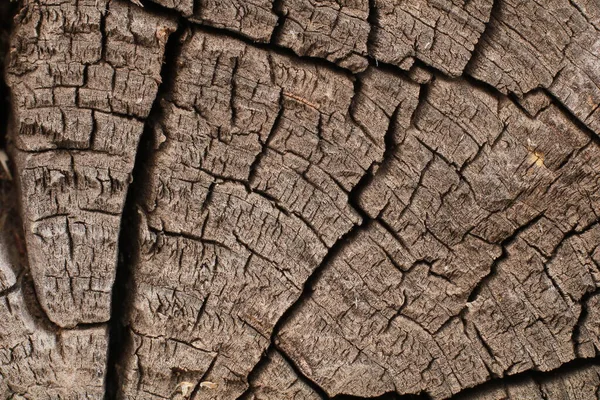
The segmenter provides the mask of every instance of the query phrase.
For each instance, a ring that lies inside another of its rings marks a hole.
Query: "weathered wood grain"
[[[0,57],[6,65],[5,85],[0,85],[0,108],[10,111],[10,121],[0,112],[0,144],[9,146],[15,183],[0,171],[0,314],[0,396],[12,399],[231,399],[303,399],[411,395],[437,399],[592,399],[600,393],[597,363],[600,346],[600,150],[598,136],[600,9],[593,0],[516,1],[512,0],[134,0],[22,0],[15,8],[15,23],[0,26]]]
[[[459,81],[449,81],[437,76],[418,110],[411,128],[397,134],[400,143],[359,197],[361,207],[377,221],[357,234],[332,261],[315,286],[314,292],[280,333],[279,344],[307,376],[332,396],[341,393],[367,397],[395,390],[401,393],[426,392],[434,398],[444,398],[492,378],[531,369],[551,370],[578,357],[578,345],[572,338],[581,312],[581,297],[597,288],[598,266],[592,256],[600,240],[596,214],[599,206],[597,172],[600,149],[559,110],[551,106],[533,121],[511,102]],[[591,330],[582,332],[584,342],[594,338]]]
[[[25,3],[16,23],[7,71],[7,82],[11,88],[13,101],[15,163],[17,167],[30,267],[42,307],[53,322],[63,327],[72,327],[82,323],[106,322],[110,317],[111,290],[115,274],[120,218],[144,118],[148,116],[159,84],[164,47],[169,34],[176,28],[174,22],[158,15],[145,12],[127,2],[86,0],[76,4],[32,1]]]
[[[600,37],[598,33],[600,26],[600,6],[597,2],[584,0],[562,0],[522,2],[509,0],[504,0],[499,2],[495,13],[467,72],[477,78],[489,83],[504,93],[513,93],[520,97],[539,87],[546,89],[592,130],[600,134],[600,114],[597,109],[600,104],[600,63],[598,58],[600,53]]]
[[[129,322],[134,340],[159,340],[161,345],[153,346],[144,357],[133,343],[124,362],[129,377],[123,389],[124,398],[142,398],[145,391],[166,397],[183,379],[197,383],[200,377],[219,383],[218,389],[198,392],[199,398],[235,398],[247,388],[246,376],[268,346],[273,327],[284,312],[297,299],[307,278],[320,264],[328,249],[361,219],[348,202],[348,194],[372,165],[383,159],[385,133],[394,112],[407,120],[416,106],[418,87],[405,79],[371,69],[361,76],[358,91],[348,76],[323,67],[267,52],[227,37],[196,31],[184,42],[175,61],[180,66],[161,105],[161,116],[154,127],[159,145],[148,165],[147,195],[141,205],[140,233],[143,240],[133,270],[133,295]],[[172,346],[189,346],[197,364],[192,372],[175,358],[170,368],[187,371],[176,377],[161,363],[145,361],[157,359]]]

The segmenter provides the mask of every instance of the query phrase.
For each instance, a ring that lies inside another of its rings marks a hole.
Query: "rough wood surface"
[[[298,378],[289,363],[276,351],[270,351],[267,356],[267,360],[254,379],[250,380],[250,391],[247,397],[250,400],[277,400],[282,399],[305,400],[317,400],[321,398],[310,386]]]
[[[600,8],[596,1],[436,0],[22,0],[17,4],[0,6],[0,57],[8,90],[0,85],[0,108],[10,111],[10,119],[0,112],[0,144],[10,150],[13,180],[0,167],[0,322],[0,397],[10,399],[245,399],[392,398],[403,395],[434,399],[600,399],[600,138]]]
[[[591,129],[600,135],[600,114],[598,110],[600,103],[600,38],[598,33],[600,28],[600,3],[588,0],[560,0],[523,2],[508,0],[502,0],[498,5],[477,53],[473,58],[468,73],[492,85],[505,94],[509,92],[521,96],[539,87],[545,88]]]
[[[191,371],[184,359],[173,358],[170,369],[184,370],[195,379],[219,380],[223,383],[213,391],[199,391],[198,398],[235,398],[246,389],[246,374],[260,359],[268,345],[275,323],[298,297],[307,278],[320,265],[329,248],[361,219],[348,202],[348,194],[370,167],[383,159],[384,139],[392,113],[407,121],[416,105],[417,86],[402,78],[371,69],[361,76],[357,93],[349,76],[255,48],[237,40],[196,31],[183,43],[175,63],[180,66],[170,82],[169,95],[161,100],[161,114],[154,128],[158,146],[150,162],[140,225],[142,241],[134,266],[129,323],[135,343],[156,340],[161,344],[150,347],[130,345],[125,368],[128,378],[122,392],[133,399],[146,391],[167,397],[172,388],[164,385],[164,365],[150,361],[160,359],[173,347],[189,346],[202,357]]]
[[[53,322],[63,327],[71,327],[84,323],[106,322],[110,317],[110,300],[115,271],[120,218],[138,143],[143,127],[143,119],[149,114],[159,83],[164,47],[169,34],[176,28],[173,21],[155,14],[149,14],[127,2],[79,1],[77,7],[65,2],[27,2],[18,16],[7,66],[7,79],[12,91],[15,163],[17,168],[30,266],[41,305]]]

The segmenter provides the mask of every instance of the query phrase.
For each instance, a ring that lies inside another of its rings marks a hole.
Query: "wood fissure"
[[[0,48],[0,59],[6,60],[5,81],[0,82],[0,147],[11,145],[25,231],[10,230],[14,266],[0,257],[0,314],[9,324],[0,333],[0,394],[37,398],[76,397],[115,399],[345,399],[376,398],[471,399],[538,398],[558,400],[577,392],[590,398],[600,392],[600,223],[600,71],[596,49],[600,49],[600,8],[588,0],[552,0],[547,4],[500,0],[393,2],[385,0],[80,0],[74,4],[37,0],[24,0],[18,5],[0,5],[18,13],[7,57]],[[0,170],[1,195],[15,191]],[[1,210],[17,203],[0,197],[0,228],[6,223]]]
[[[119,363],[123,362],[123,357],[127,339],[127,331],[126,320],[129,310],[130,297],[127,293],[132,290],[131,283],[131,267],[135,258],[135,250],[139,245],[140,240],[138,227],[141,223],[138,207],[145,192],[145,187],[149,179],[147,169],[153,152],[159,145],[153,133],[153,126],[157,121],[160,111],[159,103],[173,80],[175,66],[174,61],[181,45],[180,41],[189,27],[183,20],[179,20],[177,30],[170,35],[165,46],[165,59],[160,73],[161,82],[141,136],[136,155],[132,176],[132,183],[129,187],[121,218],[121,227],[119,237],[119,254],[115,282],[112,290],[111,311],[111,318],[109,322],[109,339],[105,400],[116,400],[121,382]]]
[[[13,25],[13,18],[17,11],[17,2],[7,1],[0,4],[0,149],[5,149],[7,142],[7,138],[10,114],[9,115],[10,105],[10,91],[5,81],[5,65],[10,54],[10,36]]]

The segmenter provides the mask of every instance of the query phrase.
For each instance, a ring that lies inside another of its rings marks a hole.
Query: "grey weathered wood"
[[[63,327],[72,327],[82,323],[106,322],[110,317],[110,299],[115,273],[120,216],[131,175],[138,141],[143,129],[143,119],[149,114],[159,84],[164,47],[169,34],[176,28],[174,22],[167,18],[146,12],[128,2],[86,0],[76,4],[26,2],[16,22],[7,69],[7,81],[12,90],[14,129],[13,140],[30,266],[41,305],[52,321]]]
[[[548,400],[556,400],[569,399],[580,400],[597,398],[600,390],[600,371],[597,365],[576,368],[570,371],[553,374],[546,377],[538,378],[524,377],[505,384],[501,382],[478,389],[463,396],[458,396],[457,399],[464,400],[492,400],[515,399]]]
[[[179,66],[168,94],[161,102],[161,119],[154,125],[159,144],[149,164],[148,194],[140,208],[142,243],[133,270],[132,309],[129,318],[133,341],[157,340],[161,344],[148,349],[131,344],[124,361],[127,379],[122,396],[136,398],[145,390],[166,397],[179,380],[200,379],[211,363],[212,367],[204,379],[222,382],[217,389],[199,392],[199,398],[235,398],[247,388],[246,376],[268,345],[273,327],[286,309],[297,299],[307,278],[318,267],[329,248],[361,219],[348,202],[348,194],[370,167],[383,159],[385,133],[396,108],[400,119],[407,120],[416,105],[418,87],[405,79],[371,69],[361,76],[357,93],[349,76],[328,69],[267,52],[228,37],[195,31],[183,44],[176,62]],[[154,362],[173,346],[190,346],[190,351],[203,353],[202,362],[191,371],[176,358],[168,365],[187,372],[164,386],[164,365]]]
[[[297,361],[303,371],[331,395],[343,393],[365,396],[396,390],[401,393],[427,392],[435,398],[443,398],[496,376],[521,372],[528,369],[551,370],[578,356],[572,336],[580,315],[582,294],[595,290],[598,267],[590,255],[600,240],[596,214],[599,199],[597,175],[600,149],[556,107],[549,107],[533,121],[509,101],[497,98],[462,81],[450,81],[437,77],[413,120],[413,126],[404,133],[393,156],[388,159],[359,197],[362,208],[385,224],[368,225],[336,256],[317,284],[314,292],[284,328],[279,339],[282,349]],[[471,298],[477,285],[482,288]],[[590,340],[587,330],[583,340]]]
[[[281,399],[300,400],[317,400],[321,398],[307,383],[299,379],[294,371],[287,361],[276,351],[270,351],[264,368],[261,368],[254,379],[250,381],[250,391],[247,397],[250,400],[277,400]]]
[[[495,13],[481,42],[479,50],[473,58],[468,73],[494,86],[505,94],[511,92],[520,97],[539,87],[547,89],[576,116],[598,134],[600,130],[600,114],[597,109],[600,104],[600,64],[599,60],[600,48],[600,40],[598,33],[600,26],[600,6],[596,1],[582,0],[560,0],[523,2],[508,0],[499,1]]]
[[[19,4],[9,49],[0,51],[11,96],[4,104],[12,111],[8,138],[15,183],[0,172],[0,322],[0,397],[15,399],[100,399],[107,392],[123,399],[311,399],[346,394],[368,398],[390,393],[424,395],[434,398],[588,399],[599,395],[597,355],[600,350],[600,152],[598,137],[600,10],[595,1],[431,0],[135,0],[25,0]],[[119,257],[122,280],[114,284]],[[0,44],[6,41],[5,28],[0,26]]]
[[[27,246],[28,268],[2,297],[0,348],[2,353],[0,391],[1,398],[58,399],[102,398],[104,394],[108,341],[108,325],[87,325],[107,322],[110,317],[110,303],[117,259],[120,216],[131,175],[138,141],[158,88],[164,48],[168,36],[176,27],[170,18],[146,12],[128,2],[87,0],[76,3],[25,1],[16,17],[6,67],[6,79],[11,91],[13,160],[20,192],[20,203],[25,233],[22,247]]]
[[[284,0],[279,3],[278,13],[284,17],[278,35],[275,39],[275,44],[294,50],[297,54],[323,58],[335,63],[354,72],[359,72],[367,68],[367,44],[371,27],[367,20],[369,13],[369,0],[355,0],[340,2],[333,0],[324,1],[304,0]]]

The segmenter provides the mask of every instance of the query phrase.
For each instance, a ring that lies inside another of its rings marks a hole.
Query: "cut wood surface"
[[[513,0],[22,0],[0,5],[0,58],[4,76],[0,89],[0,144],[9,154],[12,171],[0,170],[0,385],[0,399],[342,399],[346,398],[503,399],[600,399],[600,4],[592,0],[517,1]]]

